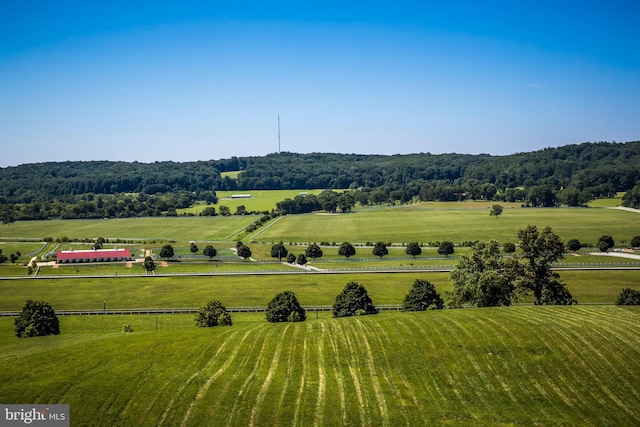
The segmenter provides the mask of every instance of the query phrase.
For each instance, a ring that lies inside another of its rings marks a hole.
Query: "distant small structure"
[[[58,251],[56,257],[56,263],[60,264],[63,263],[78,263],[101,262],[127,261],[131,259],[130,250],[128,249],[100,249],[96,250],[84,250],[76,251],[72,250],[66,251]]]
[[[240,199],[251,198],[251,194],[234,194],[230,196],[232,197],[230,198],[235,199]]]
[[[300,192],[299,195],[302,196],[308,196],[309,194],[308,192],[304,191],[302,192]]]

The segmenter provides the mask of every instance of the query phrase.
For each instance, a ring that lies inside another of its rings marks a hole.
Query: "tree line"
[[[441,201],[472,199],[518,202],[531,206],[586,205],[590,200],[632,190],[632,194],[624,201],[629,207],[640,205],[640,141],[624,143],[606,142],[586,143],[504,156],[424,153],[394,156],[319,153],[301,154],[284,152],[258,157],[246,157],[194,162],[57,162],[28,164],[0,169],[0,206],[11,206],[14,219],[83,218],[170,215],[198,200],[213,204],[217,202],[216,191],[267,189],[352,189],[350,193],[284,200],[278,208],[281,212],[296,213],[322,209],[348,211],[356,204],[406,203],[412,200]],[[231,170],[240,172],[236,179],[221,174]]]

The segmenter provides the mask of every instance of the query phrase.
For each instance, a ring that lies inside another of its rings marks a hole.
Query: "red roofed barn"
[[[59,263],[77,263],[98,262],[102,262],[125,261],[130,260],[130,249],[98,249],[100,250],[62,251],[58,251],[56,262]]]

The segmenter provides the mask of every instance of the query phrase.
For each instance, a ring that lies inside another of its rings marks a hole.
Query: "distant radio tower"
[[[278,153],[280,153],[280,121],[279,112],[278,115]]]

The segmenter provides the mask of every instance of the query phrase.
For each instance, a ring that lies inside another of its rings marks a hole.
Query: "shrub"
[[[606,235],[604,235],[600,237],[598,241],[598,246],[600,249],[600,242],[605,242],[608,246],[609,249],[613,248],[615,244],[614,240],[613,240],[612,236]]]
[[[567,249],[573,252],[575,252],[581,249],[582,245],[577,239],[570,239],[567,243]]]
[[[60,333],[59,321],[53,309],[49,303],[37,301],[28,300],[21,313],[14,321],[16,337],[23,338],[38,336],[57,335]]]
[[[273,323],[291,321],[302,321],[306,320],[306,312],[301,306],[295,295],[292,291],[284,291],[286,292],[279,293],[268,303],[266,314],[266,320]]]
[[[201,307],[195,317],[195,322],[197,327],[232,326],[232,320],[230,314],[226,311],[226,307],[218,300],[214,300],[208,302],[205,306]]]
[[[358,283],[353,281],[348,283],[340,294],[336,296],[336,299],[332,309],[333,316],[338,317],[353,316],[359,313],[362,314],[377,314],[378,312],[364,287]],[[364,312],[359,312],[358,310],[362,310]]]
[[[128,324],[124,324],[122,328],[122,332],[128,333],[132,333],[133,332],[133,328]]]
[[[296,255],[290,252],[287,256],[287,262],[291,264],[295,263],[296,259]]]
[[[640,236],[635,236],[631,239],[630,244],[633,248],[640,247]]]
[[[616,301],[616,305],[640,305],[640,290],[637,290],[629,288],[623,288]]]

